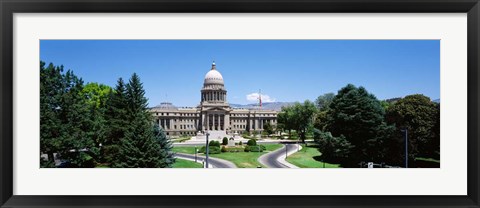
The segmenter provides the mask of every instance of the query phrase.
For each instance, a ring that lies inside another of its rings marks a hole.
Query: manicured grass
[[[266,147],[266,151],[273,151],[282,147],[284,145],[280,144],[267,144],[257,143]]]
[[[314,158],[318,158],[321,154],[316,147],[303,147],[303,149],[298,152],[288,156],[287,161],[301,168],[322,168],[324,167],[324,163],[320,161],[318,161]],[[339,164],[333,164],[325,163],[325,168],[339,168]]]
[[[257,168],[258,166],[262,166],[257,160],[260,156],[271,151],[273,151],[282,147],[282,144],[260,144],[265,146],[266,150],[263,152],[223,152],[219,154],[210,154],[210,157],[218,158],[230,161],[234,163],[237,167],[242,168]],[[174,153],[175,152],[190,154],[194,154],[196,148],[192,146],[176,146],[172,148]],[[197,146],[197,150],[201,148],[201,146]],[[200,153],[201,156],[205,155]]]
[[[265,167],[259,163],[257,159],[262,155],[274,150],[282,147],[282,145],[280,144],[261,144],[266,147],[266,151],[262,152],[223,152],[220,154],[213,154],[209,156],[213,157],[223,159],[233,162],[238,168],[256,168],[259,166]]]
[[[230,161],[234,163],[238,168],[257,168],[257,166],[261,166],[261,165],[257,160],[260,156],[266,153],[267,152],[224,152],[226,153],[216,154],[209,155],[212,157],[218,158]]]
[[[175,163],[173,164],[173,168],[201,168],[203,167],[202,164],[187,160],[177,158]]]
[[[195,147],[193,146],[174,146],[172,150],[174,152],[189,154],[195,154]],[[200,148],[203,146],[197,146],[197,149],[200,150]]]

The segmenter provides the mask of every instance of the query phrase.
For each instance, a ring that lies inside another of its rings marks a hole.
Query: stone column
[[[218,119],[217,117],[218,125],[218,130],[221,130],[222,129],[221,124],[221,116],[223,115],[219,114],[218,115]]]
[[[205,113],[202,112],[201,115],[201,130],[204,131],[205,131],[205,122],[206,124],[205,119]]]
[[[209,116],[208,112],[205,112],[206,122],[205,121],[206,125],[206,129],[207,131],[210,130],[209,127]]]
[[[215,115],[217,114],[213,114],[212,117],[212,129],[210,130],[215,130]]]
[[[224,128],[225,130],[229,130],[230,126],[230,116],[229,114],[225,114],[224,121]]]

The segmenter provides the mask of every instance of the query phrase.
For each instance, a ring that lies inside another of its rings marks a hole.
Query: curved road
[[[221,159],[209,157],[209,165],[213,166],[213,168],[237,168],[236,165],[229,161]],[[175,153],[175,156],[182,159],[186,159],[195,160],[195,155],[180,153]],[[204,156],[198,156],[197,154],[197,161],[201,161],[206,159],[205,158]]]
[[[281,163],[278,159],[282,157],[285,158],[285,148],[287,148],[288,154],[287,152],[288,155],[292,154],[297,151],[299,145],[295,144],[286,144],[281,148],[272,152],[265,154],[258,158],[258,161],[269,168],[291,168]]]

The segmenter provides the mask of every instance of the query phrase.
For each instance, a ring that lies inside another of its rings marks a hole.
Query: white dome
[[[224,83],[224,81],[222,75],[216,70],[215,65],[216,64],[212,64],[212,69],[205,75],[204,84],[219,84],[223,85]]]

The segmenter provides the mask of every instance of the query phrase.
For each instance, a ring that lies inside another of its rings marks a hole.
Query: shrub
[[[227,145],[228,143],[228,138],[226,137],[224,137],[222,141],[222,145]]]
[[[216,146],[209,146],[209,154],[217,154],[221,153],[221,151],[220,147]],[[200,152],[204,153],[205,155],[206,153],[206,149],[204,145],[200,150]]]
[[[220,147],[220,143],[217,141],[213,140],[209,142],[209,146],[213,146]]]
[[[265,149],[266,148],[262,145],[258,145],[260,146],[246,146],[244,150],[246,152],[263,152]]]
[[[248,139],[247,145],[250,146],[256,146],[257,145],[256,140],[252,139],[250,139],[249,141]]]
[[[221,152],[227,152],[227,150],[225,146],[222,146],[221,148]]]
[[[237,144],[239,145],[243,145],[243,142],[241,141]]]
[[[244,150],[244,148],[238,147],[229,147],[225,148],[226,150],[226,152],[243,152]]]
[[[260,146],[249,146],[245,147],[245,152],[263,152],[263,148]]]

